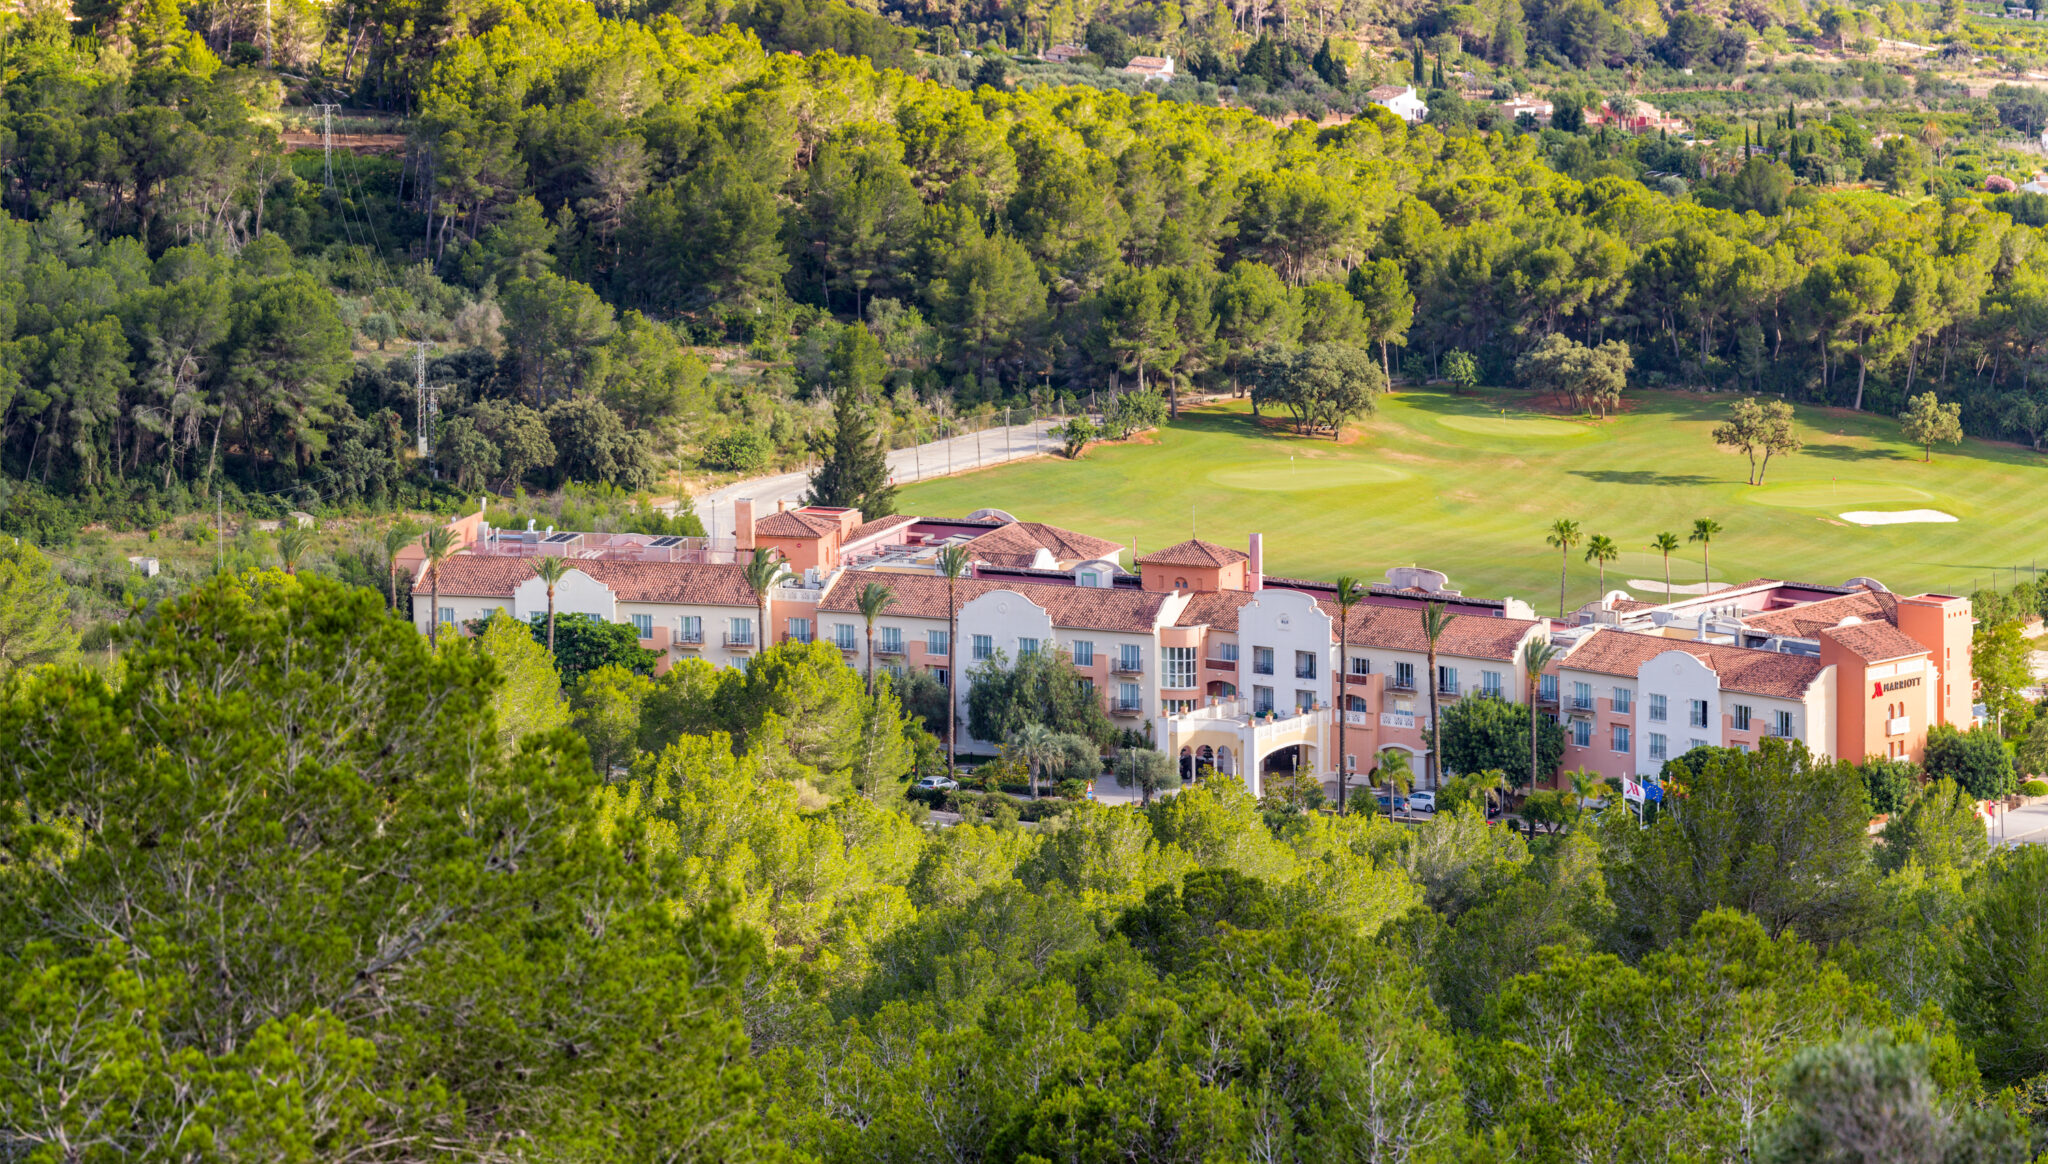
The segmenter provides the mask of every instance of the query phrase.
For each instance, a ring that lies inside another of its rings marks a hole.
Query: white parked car
[[[1435,792],[1431,791],[1410,792],[1407,798],[1406,809],[1409,813],[1420,813],[1433,814],[1436,810]]]
[[[948,791],[955,790],[959,787],[958,782],[948,777],[935,775],[922,778],[914,784],[913,788],[918,791],[930,792],[935,791]]]

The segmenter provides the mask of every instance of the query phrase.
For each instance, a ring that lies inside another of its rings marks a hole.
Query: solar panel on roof
[[[549,544],[558,544],[576,541],[580,538],[580,534],[569,532],[561,532],[546,536],[543,540]]]
[[[671,547],[682,543],[684,539],[680,536],[668,535],[656,538],[647,544],[651,548],[662,548]]]

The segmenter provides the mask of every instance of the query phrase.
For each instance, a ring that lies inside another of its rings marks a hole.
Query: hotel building
[[[758,515],[742,500],[729,540],[495,530],[476,515],[451,524],[464,548],[440,566],[438,611],[418,550],[400,557],[415,570],[414,621],[461,624],[501,608],[522,621],[548,608],[532,559],[559,554],[576,565],[556,588],[555,609],[635,626],[642,646],[661,653],[660,671],[687,657],[738,667],[768,641],[828,641],[861,667],[869,647],[855,598],[870,581],[890,586],[895,601],[876,621],[875,665],[945,674],[959,667],[964,750],[992,752],[996,741],[968,741],[964,728],[969,675],[986,661],[1062,649],[1099,694],[1114,723],[1142,733],[1185,764],[1241,776],[1256,794],[1268,772],[1305,770],[1334,785],[1341,720],[1346,766],[1362,776],[1386,748],[1407,751],[1420,778],[1432,683],[1442,706],[1473,697],[1537,703],[1566,727],[1565,767],[1644,776],[1699,742],[1748,746],[1767,733],[1797,738],[1822,755],[1919,757],[1931,723],[1972,723],[1968,670],[1970,618],[1967,600],[1938,595],[1896,597],[1868,578],[1837,588],[1764,581],[1658,605],[1615,591],[1561,623],[1537,617],[1524,602],[1465,597],[1438,571],[1398,567],[1354,604],[1342,626],[1331,584],[1264,575],[1259,534],[1242,550],[1196,539],[1133,556],[1119,543],[983,509],[962,519],[898,516],[865,522],[857,511],[812,506]],[[778,552],[794,573],[768,596],[767,626],[739,563],[760,546]],[[958,638],[948,634],[948,581],[935,570],[940,549],[964,546],[974,567],[952,587]],[[1531,694],[1519,660],[1528,643],[1548,639],[1564,651]],[[1434,601],[1455,615],[1439,641],[1432,675],[1420,611]]]

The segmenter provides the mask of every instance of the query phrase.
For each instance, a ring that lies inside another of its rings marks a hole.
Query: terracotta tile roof
[[[1544,624],[1539,620],[1523,620],[1459,614],[1451,620],[1439,640],[1439,655],[1513,662],[1521,642],[1530,629]],[[1427,653],[1428,643],[1421,624],[1423,608],[1359,604],[1350,611],[1348,638],[1351,645]],[[1338,612],[1335,602],[1318,599],[1318,605],[1335,620]]]
[[[1682,651],[1696,657],[1717,673],[1723,689],[1794,700],[1803,699],[1809,687],[1825,667],[1818,658],[1716,644],[1709,644],[1604,628],[1591,633],[1558,664],[1561,670],[1584,671],[1635,678],[1643,664],[1668,651]]]
[[[1781,610],[1761,613],[1743,618],[1744,627],[1759,633],[1786,637],[1813,638],[1823,629],[1840,625],[1845,618],[1856,617],[1865,621],[1880,620],[1891,623],[1896,617],[1897,598],[1891,594],[1865,591],[1812,602]]]
[[[1198,539],[1188,540],[1149,554],[1137,559],[1138,564],[1204,567],[1220,567],[1248,561],[1248,555],[1244,552]]]
[[[1616,612],[1625,613],[1654,608],[1660,604],[1631,598],[1632,599],[1618,599],[1609,604],[1609,609]]]
[[[758,605],[741,566],[573,559],[572,566],[613,590],[621,601],[721,606],[754,607]],[[509,598],[520,584],[534,576],[533,558],[461,555],[449,559],[441,566],[440,591],[443,595]],[[415,594],[431,591],[424,577],[414,587]]]
[[[1257,593],[1246,591],[1217,591],[1193,594],[1176,620],[1176,626],[1206,625],[1215,630],[1234,633],[1238,630],[1240,608],[1258,598]]]
[[[780,537],[813,538],[822,537],[838,529],[839,525],[836,520],[817,515],[791,510],[768,515],[758,520],[755,527],[757,535]]]
[[[1048,611],[1054,626],[1133,633],[1149,633],[1168,594],[1138,590],[1096,588],[963,578],[957,584],[957,602],[962,606],[989,591],[1006,590],[1021,594]],[[947,581],[938,575],[849,570],[840,575],[820,605],[820,612],[856,613],[856,598],[868,582],[879,582],[895,591],[895,601],[887,613],[895,616],[944,620],[947,616]]]
[[[1049,550],[1055,559],[1062,562],[1077,562],[1106,557],[1122,550],[1122,544],[1037,522],[1015,522],[973,538],[966,545],[977,559],[996,565],[1019,567],[1030,567],[1040,548]]]
[[[1869,662],[1879,662],[1928,654],[1930,649],[1886,622],[1867,622],[1852,626],[1831,628],[1818,632],[1818,637],[1831,640]]]
[[[900,527],[916,523],[920,519],[913,515],[903,515],[899,514],[867,521],[855,528],[847,538],[847,545]]]

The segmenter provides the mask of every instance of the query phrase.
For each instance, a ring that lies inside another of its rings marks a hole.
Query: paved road
[[[901,485],[999,464],[1012,460],[1059,450],[1062,441],[1051,431],[1062,422],[1043,420],[1028,425],[998,426],[987,430],[889,452],[887,461],[894,483]],[[774,512],[776,502],[784,499],[797,504],[809,487],[809,470],[754,478],[733,483],[694,498],[695,510],[713,537],[733,534],[733,501],[742,498],[756,499],[756,515]]]
[[[2003,820],[1994,819],[1988,825],[1988,835],[1994,844],[2048,844],[2048,802],[2026,806],[2006,813]]]

